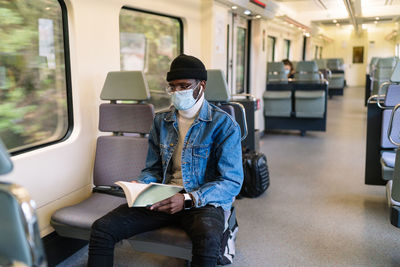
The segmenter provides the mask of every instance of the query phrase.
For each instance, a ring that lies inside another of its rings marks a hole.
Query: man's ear
[[[202,81],[199,83],[203,86],[203,90],[207,89],[206,88],[206,81],[202,80],[204,81]]]

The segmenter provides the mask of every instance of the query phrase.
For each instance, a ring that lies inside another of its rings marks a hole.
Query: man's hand
[[[184,198],[183,194],[179,193],[178,193],[173,196],[169,198],[163,200],[152,205],[149,209],[152,210],[156,211],[165,212],[171,214],[177,213],[183,209],[184,202]]]

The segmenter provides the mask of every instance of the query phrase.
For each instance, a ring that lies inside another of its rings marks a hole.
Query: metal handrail
[[[149,89],[150,93],[159,94],[167,95],[168,94],[164,91],[166,90],[161,91],[157,90],[150,90]]]
[[[393,138],[391,136],[393,126],[393,122],[395,114],[397,110],[398,109],[400,108],[400,104],[397,104],[392,111],[389,123],[387,135],[388,135],[388,138],[391,143],[397,146],[400,146],[400,143],[397,142],[393,140]]]
[[[236,105],[241,111],[242,118],[243,122],[244,126],[243,124],[244,132],[242,138],[241,136],[241,141],[242,141],[247,137],[248,133],[247,125],[246,112],[244,107],[241,103],[237,102],[228,102],[229,105]]]
[[[384,86],[389,85],[392,83],[390,82],[384,82],[382,83],[381,83],[379,88],[378,90],[378,94],[379,96],[383,96],[383,99],[378,100],[377,103],[378,107],[382,109],[387,109],[392,107],[388,107],[384,105],[384,101],[382,104],[380,100],[384,100],[386,96],[386,94],[382,94],[382,90]]]
[[[231,95],[232,97],[237,96],[250,97],[251,100],[254,101],[256,100],[256,97],[254,95],[246,93],[241,93],[243,94],[233,94]]]
[[[384,99],[385,96],[383,95],[384,96],[378,95],[372,95],[368,98],[367,103],[368,104],[374,104],[378,102],[380,100]]]

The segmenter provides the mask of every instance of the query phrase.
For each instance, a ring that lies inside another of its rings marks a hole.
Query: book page
[[[119,185],[123,190],[125,194],[127,201],[129,207],[132,207],[136,199],[140,194],[142,191],[151,186],[150,184],[136,183],[127,182],[121,181],[117,181],[119,182],[115,182],[115,184]]]
[[[138,207],[145,207],[152,204],[170,197],[181,191],[184,188],[180,186],[169,185],[156,183],[151,183],[149,188],[145,189],[142,193],[141,192],[134,202],[133,206]]]

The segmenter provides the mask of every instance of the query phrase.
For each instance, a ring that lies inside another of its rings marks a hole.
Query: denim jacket
[[[184,141],[182,153],[182,176],[184,189],[194,197],[195,207],[200,207],[210,204],[216,207],[220,206],[225,210],[229,210],[236,196],[240,191],[243,179],[241,140],[240,126],[228,115],[220,109],[204,100],[198,116],[188,131]],[[156,114],[149,136],[149,145],[145,168],[141,172],[138,181],[145,183],[155,182],[168,184],[171,178],[170,169],[173,152],[177,145],[179,132],[176,109],[172,107],[169,111]]]

